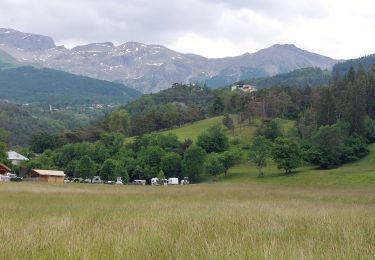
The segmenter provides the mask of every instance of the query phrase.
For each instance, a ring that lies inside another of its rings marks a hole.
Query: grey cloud
[[[337,42],[323,43],[318,39],[328,39],[327,35],[337,32],[326,32],[318,20],[341,24],[347,23],[347,15],[353,15],[351,22],[357,27],[370,30],[373,26],[374,7],[371,1],[359,0],[357,6],[370,5],[366,8],[358,9],[358,13],[339,9],[344,3],[338,0],[329,1],[323,0],[230,0],[134,0],[37,0],[33,1],[25,0],[1,0],[0,5],[0,27],[8,27],[24,31],[47,35],[52,37],[59,43],[82,43],[110,41],[119,44],[129,41],[137,41],[147,43],[154,43],[172,46],[187,33],[193,33],[213,42],[224,39],[230,43],[233,49],[238,49],[236,53],[248,51],[275,43],[297,43],[309,47],[313,45],[327,55],[332,51],[335,56],[340,54],[337,50],[340,43],[348,45],[343,35],[333,35]],[[320,27],[314,29],[314,36],[301,25],[307,24],[306,28],[313,28],[315,23]],[[331,19],[332,14],[341,10],[343,14],[335,19]],[[371,41],[364,49],[368,50],[371,42]],[[362,34],[360,29],[356,34]],[[346,52],[342,50],[340,55]]]

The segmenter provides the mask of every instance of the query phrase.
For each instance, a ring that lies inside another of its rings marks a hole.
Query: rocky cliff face
[[[56,46],[50,37],[24,33],[9,29],[0,29],[0,48],[12,55],[21,62],[35,64],[45,67],[52,68],[90,77],[123,83],[145,93],[155,92],[169,87],[174,83],[184,83],[207,82],[208,85],[217,86],[228,84],[246,78],[270,76],[306,67],[332,68],[336,61],[330,58],[302,50],[293,45],[276,45],[252,54],[247,53],[242,56],[217,59],[208,59],[199,55],[179,53],[160,45],[150,45],[134,42],[130,42],[117,46],[110,42],[90,44],[76,47],[70,50],[60,46]]]

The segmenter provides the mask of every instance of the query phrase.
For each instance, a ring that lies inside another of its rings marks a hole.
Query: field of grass
[[[257,178],[257,170],[248,162],[229,170],[228,177],[220,176],[217,182],[180,186],[120,186],[85,184],[0,183],[0,259],[195,259],[375,259],[375,144],[370,146],[370,155],[357,162],[345,165],[337,169],[319,170],[307,166],[299,168],[295,175],[285,176],[271,162],[265,170],[265,178]],[[195,140],[199,134],[213,124],[222,122],[220,116],[168,131],[177,134],[181,140],[188,137]],[[235,134],[244,146],[255,133],[255,126],[236,126]],[[281,120],[280,124],[285,132],[293,125],[293,121]],[[232,137],[232,133],[228,131],[227,135]]]
[[[0,187],[0,240],[0,259],[215,259],[372,259],[375,255],[375,187],[357,188],[332,188],[312,187],[306,188],[264,184],[237,184],[219,183],[172,187],[130,186],[116,186],[81,184],[63,184],[59,185],[28,183],[2,183]]]

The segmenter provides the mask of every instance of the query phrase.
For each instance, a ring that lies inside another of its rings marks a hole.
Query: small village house
[[[231,91],[238,90],[242,90],[244,92],[248,93],[255,92],[256,90],[256,86],[250,85],[235,85],[231,87]]]
[[[38,178],[39,181],[51,183],[64,183],[64,181],[65,173],[62,171],[51,170],[47,170],[33,169],[31,175],[34,178]]]
[[[5,165],[1,163],[0,164],[0,175],[4,175],[11,172],[11,169]]]
[[[14,151],[11,150],[7,152],[8,158],[8,160],[14,165],[18,165],[22,163],[20,162],[26,161],[30,160],[29,159],[22,155]]]

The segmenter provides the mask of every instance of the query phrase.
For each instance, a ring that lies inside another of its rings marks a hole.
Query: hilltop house
[[[28,161],[29,159],[22,155],[14,151],[11,150],[7,152],[8,157],[8,161],[9,159],[13,165],[18,165],[22,162],[24,161]]]
[[[244,91],[242,92],[250,93],[256,91],[256,86],[250,85],[235,85],[231,87],[232,92],[233,91],[238,89]]]
[[[33,169],[31,174],[33,178],[38,178],[39,181],[51,183],[64,183],[64,180],[65,174],[63,171],[49,170],[45,170]]]

